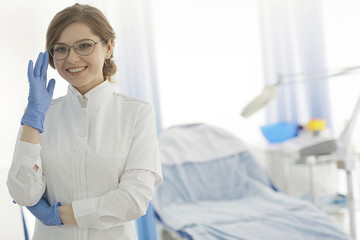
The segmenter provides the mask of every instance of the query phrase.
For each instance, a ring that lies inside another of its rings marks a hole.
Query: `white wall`
[[[45,50],[45,36],[48,24],[56,12],[73,1],[62,1],[59,4],[54,1],[33,1],[31,2],[23,0],[24,1],[7,1],[1,4],[0,20],[2,36],[0,40],[0,44],[2,52],[0,62],[3,86],[1,89],[0,100],[1,107],[4,111],[1,120],[1,131],[3,136],[0,139],[0,146],[4,148],[6,153],[9,154],[9,149],[12,149],[15,141],[17,131],[19,126],[19,122],[27,102],[28,88],[27,75],[27,64],[30,59],[36,60],[38,53]],[[62,82],[52,68],[47,75],[58,80],[55,92],[56,96],[61,95],[63,91],[62,86]],[[0,162],[1,165],[8,165],[10,154]]]
[[[261,111],[249,119],[240,118],[240,113],[245,104],[261,91],[263,84],[261,37],[259,29],[257,1],[247,0],[153,0],[153,12],[156,62],[159,86],[162,119],[164,128],[179,124],[198,122],[204,122],[224,128],[245,140],[250,142],[262,139],[259,128],[264,117],[264,111]]]

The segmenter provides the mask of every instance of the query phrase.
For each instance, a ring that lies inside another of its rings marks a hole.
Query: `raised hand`
[[[43,126],[46,112],[50,105],[55,85],[55,80],[51,79],[47,86],[47,73],[49,57],[49,52],[44,53],[40,53],[38,57],[34,69],[33,66],[33,62],[34,61],[30,60],[28,66],[28,73],[29,89],[28,104],[25,112],[21,120],[21,125],[26,124],[34,128],[38,129],[41,134],[43,131]]]

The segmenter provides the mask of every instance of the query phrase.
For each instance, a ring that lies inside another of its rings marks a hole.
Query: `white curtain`
[[[321,0],[259,0],[263,46],[264,66],[264,78],[265,84],[274,84],[278,79],[278,74],[286,75],[304,73],[308,73],[326,70],[326,64],[324,42],[321,5]],[[327,120],[328,125],[331,125],[328,86],[327,81],[321,81],[315,80],[315,75],[308,74],[307,79],[310,81],[303,83],[291,84],[283,85],[278,88],[278,97],[267,108],[267,123],[273,123],[284,121],[293,121],[304,124],[312,118],[321,118]],[[297,81],[300,79],[287,77],[284,81]]]

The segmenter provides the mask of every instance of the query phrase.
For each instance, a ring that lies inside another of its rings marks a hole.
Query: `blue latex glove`
[[[28,104],[25,112],[21,120],[21,125],[26,124],[37,129],[42,133],[45,116],[45,114],[49,107],[51,102],[55,85],[55,80],[51,79],[46,88],[47,80],[47,71],[49,59],[49,52],[40,53],[37,59],[34,70],[32,60],[29,61],[28,68],[29,93],[28,100]]]
[[[40,220],[43,224],[48,226],[63,225],[60,220],[58,211],[58,207],[62,205],[59,201],[52,206],[50,206],[48,202],[43,198],[41,198],[39,202],[33,206],[27,208],[36,218]]]

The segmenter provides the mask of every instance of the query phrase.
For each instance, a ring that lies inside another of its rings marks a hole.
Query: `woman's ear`
[[[114,43],[114,39],[109,39],[107,45],[107,52],[106,57],[109,58],[111,57],[113,53]]]

